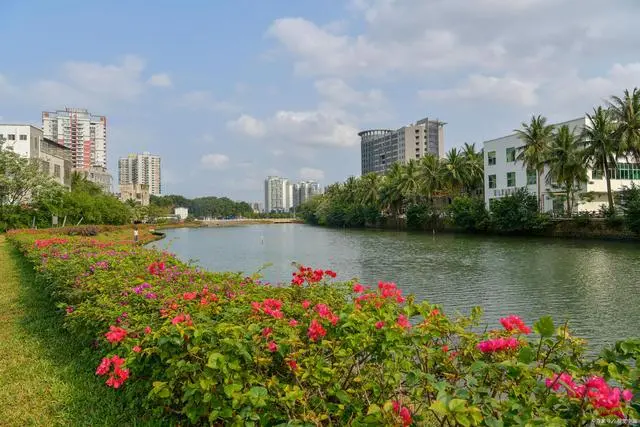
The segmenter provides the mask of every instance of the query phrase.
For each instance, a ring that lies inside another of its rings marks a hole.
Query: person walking
[[[133,230],[134,238],[134,244],[137,244],[138,242],[139,237],[138,226],[136,225],[134,225],[134,232]]]

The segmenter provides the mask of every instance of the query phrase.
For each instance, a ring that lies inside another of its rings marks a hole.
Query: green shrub
[[[489,225],[489,215],[485,207],[484,201],[478,198],[464,197],[459,197],[454,199],[449,209],[453,223],[455,226],[469,232],[486,231]]]
[[[407,228],[414,230],[438,230],[442,228],[442,219],[440,215],[440,212],[434,209],[432,205],[425,203],[420,203],[416,204],[413,204],[408,207],[406,211]]]
[[[622,205],[622,209],[624,213],[624,221],[628,229],[637,234],[640,234],[640,187],[632,183],[632,187],[625,187],[621,193]]]
[[[546,316],[533,324],[533,331],[516,315],[500,319],[504,329],[486,330],[480,326],[480,309],[473,309],[468,317],[449,317],[438,306],[406,296],[392,283],[380,283],[373,290],[355,282],[335,283],[331,271],[299,266],[289,286],[265,286],[254,277],[197,271],[165,253],[113,242],[129,237],[129,229],[92,238],[39,231],[13,232],[8,236],[33,264],[45,290],[56,297],[68,331],[87,343],[93,357],[97,374],[133,404],[151,409],[164,424],[237,425],[447,425],[465,426],[532,425],[558,426],[570,424],[585,425],[597,419],[640,418],[632,397],[640,392],[639,376],[640,340],[624,340],[592,361],[584,357],[584,343]]]
[[[539,213],[537,197],[527,192],[526,188],[517,189],[514,194],[501,198],[493,199],[490,207],[491,214],[490,216],[492,225],[495,230],[502,233],[524,233],[535,232],[543,230],[550,224],[550,219],[548,215]]]

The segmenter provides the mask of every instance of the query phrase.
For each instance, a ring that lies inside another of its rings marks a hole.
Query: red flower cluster
[[[527,334],[531,333],[531,328],[525,325],[523,321],[519,316],[515,315],[511,315],[500,319],[500,321],[504,328],[508,331],[518,331],[522,333]]]
[[[270,341],[267,345],[268,350],[273,353],[274,351],[275,353],[278,349],[278,347],[277,345],[274,341]]]
[[[621,410],[621,400],[628,402],[633,398],[633,394],[631,390],[626,390],[622,391],[616,387],[610,387],[602,377],[593,376],[581,385],[576,384],[571,376],[567,373],[563,373],[559,375],[555,374],[552,378],[545,379],[545,383],[547,387],[557,391],[563,386],[568,396],[580,399],[587,398],[594,407],[602,409],[601,415],[615,415],[621,418],[623,417]]]
[[[365,291],[366,288],[361,284],[359,283],[357,283],[353,285],[353,292],[357,293],[361,293]]]
[[[184,323],[188,326],[192,326],[192,322],[189,314],[181,314],[183,313],[176,315],[171,321],[172,324],[175,325],[182,323]]]
[[[115,326],[112,325],[109,332],[105,333],[105,336],[110,343],[117,343],[121,341],[127,336],[127,332],[125,329]]]
[[[398,401],[393,401],[393,409],[394,413],[398,415],[402,420],[403,426],[407,426],[411,425],[412,421],[411,413],[407,407],[400,405],[402,404]]]
[[[117,389],[123,384],[125,380],[129,378],[129,369],[122,369],[122,366],[126,360],[115,355],[110,358],[103,358],[96,371],[96,375],[101,376],[109,374],[109,377],[105,383],[112,388]],[[113,365],[113,371],[110,370]]]
[[[395,283],[389,282],[378,282],[378,288],[380,291],[382,297],[386,299],[391,299],[395,298],[396,302],[401,303],[405,301],[405,299],[402,295],[402,290],[398,289]]]
[[[147,268],[148,272],[153,275],[158,275],[163,272],[166,268],[164,261],[160,262],[154,262],[150,264]]]
[[[396,323],[397,323],[397,325],[405,329],[410,329],[412,326],[408,319],[405,315],[399,315],[399,316]]]
[[[195,292],[187,292],[183,293],[183,299],[187,301],[195,299],[197,297],[198,293],[194,291]]]
[[[323,327],[322,324],[315,319],[313,319],[310,324],[309,328],[308,329],[308,336],[311,341],[315,342],[322,337],[326,336],[326,331]]]
[[[291,282],[294,285],[298,286],[302,286],[305,282],[310,283],[316,283],[322,280],[324,276],[328,276],[334,278],[338,275],[331,270],[326,270],[318,269],[314,270],[310,267],[306,267],[301,265],[297,271],[292,273],[293,278]]]
[[[265,299],[262,303],[256,302],[252,302],[251,305],[254,312],[260,313],[262,312],[271,316],[277,319],[280,319],[284,317],[284,313],[281,311],[282,305],[282,301],[274,299]]]
[[[67,239],[59,238],[52,238],[48,239],[36,240],[34,244],[39,249],[43,249],[48,247],[52,245],[60,244],[64,244],[68,242],[68,240]]]
[[[322,318],[330,321],[330,323],[334,326],[336,325],[339,319],[331,310],[326,304],[317,304],[315,308],[316,311],[319,315]]]
[[[497,338],[480,342],[476,347],[483,353],[490,353],[505,350],[511,349],[515,349],[520,345],[519,341],[515,338]]]

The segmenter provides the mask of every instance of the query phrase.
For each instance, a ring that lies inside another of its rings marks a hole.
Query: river
[[[484,321],[491,327],[497,326],[499,317],[509,314],[520,314],[528,324],[543,315],[552,315],[557,324],[569,320],[569,327],[575,335],[588,339],[591,352],[620,339],[640,335],[640,245],[631,243],[532,238],[496,237],[365,230],[339,230],[296,224],[283,224],[191,229],[187,228],[167,230],[167,238],[151,245],[158,248],[167,249],[184,261],[195,260],[196,264],[213,271],[238,271],[252,273],[269,264],[262,272],[264,279],[275,283],[290,280],[294,261],[314,267],[335,270],[342,279],[359,278],[362,283],[375,286],[380,281],[395,281],[403,291],[442,305],[446,314],[469,313],[471,307],[478,305],[484,308]]]

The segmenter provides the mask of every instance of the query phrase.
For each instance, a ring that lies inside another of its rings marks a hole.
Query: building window
[[[492,152],[488,152],[488,165],[495,165],[496,163],[496,152],[494,151],[490,151]]]
[[[516,176],[515,172],[509,172],[505,175],[507,175],[507,187],[515,187],[516,185]]]
[[[27,139],[27,135],[23,134],[19,135],[19,140],[24,141],[28,140]]]
[[[7,137],[7,139],[11,141],[15,141],[15,134],[8,134]]]
[[[531,169],[527,169],[527,185],[535,185],[537,182],[537,173],[535,170]]]
[[[61,176],[61,170],[60,165],[54,165],[54,175],[55,177],[60,178]]]
[[[506,162],[515,162],[515,148],[511,147],[506,149]]]
[[[496,175],[489,175],[488,178],[488,185],[490,189],[492,189],[496,188]]]

